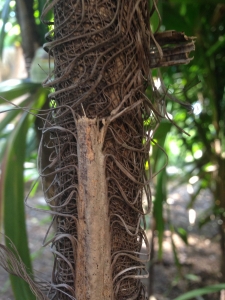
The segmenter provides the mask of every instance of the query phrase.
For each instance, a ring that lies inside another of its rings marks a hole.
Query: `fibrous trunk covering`
[[[43,182],[53,180],[44,193],[48,202],[55,212],[57,231],[52,241],[55,260],[53,275],[53,285],[58,289],[54,294],[53,299],[68,299],[72,296],[78,300],[133,299],[145,299],[145,292],[140,280],[145,274],[145,260],[140,258],[141,245],[148,242],[140,224],[144,213],[142,205],[143,192],[147,195],[148,209],[150,205],[150,196],[149,185],[145,176],[144,165],[149,156],[149,137],[144,129],[144,121],[149,115],[150,102],[144,94],[148,82],[150,67],[150,33],[148,0],[54,0],[47,4],[44,15],[52,8],[54,9],[54,28],[49,34],[45,48],[54,59],[55,65],[53,74],[45,81],[45,86],[53,88],[50,98],[52,107],[43,129],[43,134],[51,132],[51,142],[46,146],[52,149],[49,166],[42,171]]]

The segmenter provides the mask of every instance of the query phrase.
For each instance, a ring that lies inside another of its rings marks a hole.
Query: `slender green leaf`
[[[9,80],[7,80],[0,83],[0,104],[5,103],[4,97],[7,101],[10,101],[21,96],[26,94],[27,93],[31,93],[35,92],[35,90],[41,87],[41,84],[34,83],[29,81],[30,80],[11,79]]]
[[[181,275],[181,265],[178,254],[177,248],[174,241],[173,234],[174,230],[175,229],[171,228],[171,239],[173,254],[175,262],[175,264],[180,275]]]
[[[5,24],[7,23],[9,16],[10,9],[10,5],[9,5],[11,0],[5,0],[5,1],[1,14],[2,25],[0,33],[0,58],[2,58],[4,44],[5,32]]]
[[[158,257],[161,261],[163,252],[162,246],[163,242],[164,225],[163,210],[163,204],[166,199],[166,179],[167,177],[165,165],[166,163],[166,156],[157,145],[154,148],[152,158],[155,162],[155,166],[154,173],[160,172],[157,177],[156,190],[155,198],[153,210],[153,214],[156,222],[156,229],[158,232],[158,240],[159,246]],[[168,122],[162,122],[154,136],[157,140],[159,145],[163,147],[167,135],[172,125]]]
[[[4,221],[5,235],[11,239],[17,249],[20,256],[30,273],[32,273],[32,268],[29,251],[25,220],[24,201],[24,187],[23,176],[24,166],[23,168],[26,146],[26,135],[28,128],[28,122],[27,113],[23,113],[14,131],[12,132],[8,141],[2,165],[1,190],[0,188],[1,193],[0,197],[4,204]],[[10,279],[15,297],[16,300],[27,299],[31,300],[35,298],[28,285],[23,280],[12,275],[10,275]],[[10,249],[10,244],[8,239],[6,239],[6,244]]]
[[[182,3],[189,4],[196,4],[193,0],[170,0],[171,3],[176,4],[184,4]],[[211,4],[212,2],[212,0],[198,0],[197,4],[205,4],[207,3]],[[220,3],[225,3],[225,0],[213,0],[214,5],[215,4]]]
[[[206,53],[206,56],[209,57],[212,55],[222,47],[225,45],[225,37],[223,36],[221,36],[221,37],[216,43],[212,45]]]
[[[212,216],[212,212],[211,211],[208,215],[203,218],[200,218],[198,224],[199,228],[201,229],[203,226],[212,221],[211,216]]]
[[[17,115],[21,113],[21,110],[13,109],[12,106],[10,108],[13,110],[8,111],[5,115],[1,120],[0,125],[0,132],[3,131],[6,126],[10,123],[14,121],[17,116]],[[29,103],[30,105],[30,97],[27,97],[25,100],[20,103],[20,106],[23,107],[28,105]],[[0,109],[0,114],[2,111],[0,107]]]
[[[163,203],[166,199],[165,194],[165,180],[166,172],[164,168],[158,175],[157,179],[156,192],[154,204],[153,214],[155,218],[156,222],[156,229],[158,232],[158,241],[159,245],[158,258],[160,260],[162,260],[162,255],[163,251],[162,249],[163,239],[164,227],[163,208]],[[164,162],[163,156],[161,160],[163,163],[160,165],[163,166]]]
[[[184,228],[178,227],[179,228],[175,228],[175,230],[179,236],[187,246],[188,244],[188,234],[186,230]]]
[[[199,186],[195,192],[191,195],[191,199],[188,204],[187,207],[187,209],[191,209],[194,205],[194,204],[196,201],[198,196],[202,190],[203,189],[201,185],[199,185]]]
[[[175,300],[186,300],[194,298],[198,296],[214,293],[218,292],[224,289],[225,289],[225,284],[218,284],[216,285],[208,286],[203,288],[194,290],[186,293],[174,299]]]

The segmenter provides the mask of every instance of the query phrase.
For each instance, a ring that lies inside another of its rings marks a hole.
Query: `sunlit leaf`
[[[8,101],[10,101],[14,99],[24,95],[27,93],[32,93],[37,89],[41,87],[41,85],[36,83],[30,82],[27,78],[26,80],[14,79],[9,79],[11,80],[7,80],[0,83],[0,104],[4,104],[6,103],[5,99]]]
[[[1,120],[0,125],[0,132],[3,131],[8,124],[13,122],[14,121],[15,123],[15,119],[21,112],[21,110],[16,109],[15,110],[13,106],[12,106],[9,108],[13,110],[8,111],[5,115]],[[26,106],[30,104],[30,97],[28,96],[25,100],[20,103],[21,108],[22,107]],[[0,108],[0,114],[2,113],[1,106]]]
[[[159,146],[155,145],[154,147],[153,154],[151,158],[155,162],[154,173],[158,173],[157,178],[155,198],[153,209],[153,213],[156,223],[156,229],[158,232],[158,240],[159,246],[158,257],[161,261],[163,252],[162,248],[164,228],[163,208],[163,204],[166,199],[166,184],[167,176],[165,167],[167,158],[166,155]],[[155,137],[157,140],[157,144],[163,147],[165,142],[166,137],[171,127],[171,124],[165,120],[159,127],[156,132]]]
[[[188,234],[186,230],[183,228],[179,227],[175,229],[175,230],[179,236],[187,246],[188,244]]]
[[[30,272],[32,272],[32,267],[30,259],[25,221],[24,200],[24,185],[23,176],[24,166],[23,168],[26,146],[26,135],[28,128],[28,124],[27,113],[23,113],[19,121],[9,137],[5,151],[1,170],[0,195],[0,201],[1,207],[4,207],[4,223],[5,235],[10,238],[16,247],[20,256]],[[16,300],[27,299],[35,299],[28,285],[21,279],[15,276],[9,275]],[[6,239],[6,245],[10,248],[11,246],[8,239]]]
[[[220,291],[224,289],[225,289],[225,284],[216,284],[218,285],[214,285],[206,287],[199,289],[194,290],[186,293],[172,300],[185,300],[192,299],[199,296],[206,295],[213,293],[219,292]]]

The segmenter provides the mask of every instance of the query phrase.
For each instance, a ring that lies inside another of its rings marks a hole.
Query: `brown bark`
[[[46,80],[45,86],[54,88],[49,97],[55,104],[55,110],[50,112],[43,133],[50,132],[52,152],[49,159],[55,171],[44,176],[46,181],[52,174],[54,178],[51,185],[55,194],[48,201],[56,212],[57,232],[52,241],[55,255],[55,259],[52,283],[58,288],[56,299],[68,299],[68,295],[80,300],[132,299],[145,300],[145,291],[140,279],[147,276],[145,272],[145,260],[140,257],[142,244],[148,242],[140,222],[143,216],[142,197],[144,189],[147,196],[149,209],[150,203],[149,185],[145,177],[144,165],[149,156],[149,137],[144,130],[143,116],[146,116],[145,107],[151,107],[151,103],[144,93],[148,82],[150,58],[150,34],[148,2],[140,0],[136,2],[124,1],[74,1],[68,2],[59,0],[54,2],[54,32],[49,33],[45,48],[54,58],[55,65],[54,76]],[[48,13],[51,5],[44,10],[43,17]]]
[[[79,189],[78,212],[78,222],[77,229],[78,233],[77,256],[76,277],[75,284],[77,300],[113,299],[112,277],[111,270],[111,238],[110,231],[109,204],[107,194],[107,189],[105,173],[105,157],[102,151],[104,136],[104,127],[100,131],[96,119],[89,119],[85,117],[77,120],[78,144],[78,173]]]
[[[183,64],[187,64],[193,59],[189,57],[191,51],[195,51],[195,46],[194,42],[195,38],[186,36],[183,32],[177,32],[173,30],[165,31],[166,32],[156,33],[154,36],[150,54],[151,55],[150,66],[152,68],[156,68],[175,65]]]
[[[55,17],[54,29],[47,34],[47,42],[44,47],[55,60],[54,74],[47,79],[43,86],[54,88],[49,98],[53,100],[55,105],[54,111],[50,111],[43,133],[51,132],[52,152],[49,159],[55,171],[45,177],[55,176],[51,184],[55,195],[47,200],[56,211],[57,231],[52,243],[54,247],[55,259],[53,274],[53,284],[58,288],[55,299],[68,299],[68,295],[80,300],[132,299],[143,300],[147,297],[141,279],[147,277],[145,270],[146,259],[141,257],[141,249],[144,242],[147,248],[150,248],[141,222],[145,213],[142,204],[142,196],[145,191],[147,198],[146,212],[150,210],[151,199],[149,182],[146,176],[144,165],[149,160],[150,134],[145,130],[144,121],[150,118],[155,120],[151,126],[152,131],[157,121],[156,114],[161,115],[152,104],[158,101],[156,93],[150,100],[146,97],[145,90],[150,83],[152,54],[160,53],[159,64],[162,60],[163,52],[157,44],[151,31],[149,21],[150,9],[148,0],[70,1],[57,0],[52,2],[44,9],[43,18],[53,8]],[[190,50],[189,46],[184,49],[176,49],[176,55],[180,52],[187,58],[186,52]],[[150,49],[150,42],[155,45]],[[170,57],[173,53],[167,51]]]

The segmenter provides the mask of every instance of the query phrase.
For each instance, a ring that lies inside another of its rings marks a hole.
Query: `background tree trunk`
[[[33,0],[16,0],[16,5],[17,19],[19,23],[21,31],[22,42],[22,46],[24,54],[26,64],[26,68],[29,76],[29,73],[30,67],[33,57],[34,59],[35,52],[37,48],[42,46],[41,41],[42,40],[38,32],[37,27],[35,23],[33,6],[34,2]]]

